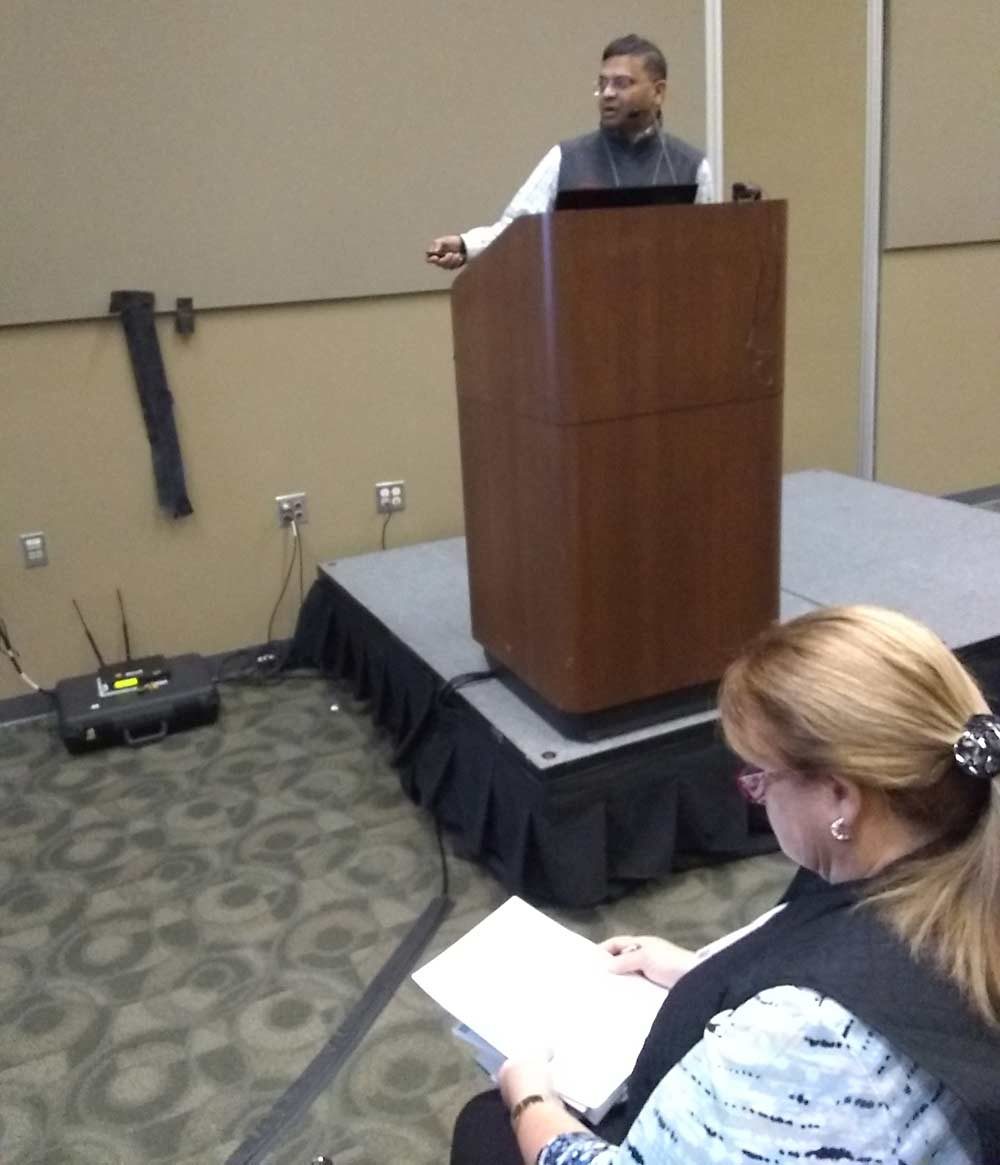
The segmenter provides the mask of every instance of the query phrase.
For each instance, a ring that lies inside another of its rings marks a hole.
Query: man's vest
[[[632,143],[621,135],[599,130],[560,144],[561,160],[558,184],[559,190],[696,184],[698,170],[705,156],[680,139],[663,132],[652,132]]]

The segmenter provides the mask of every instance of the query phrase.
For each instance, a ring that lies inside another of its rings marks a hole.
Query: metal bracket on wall
[[[195,329],[195,315],[192,297],[178,297],[176,301],[175,328],[176,332],[181,335],[192,335]]]
[[[151,308],[155,307],[155,294],[147,291],[117,290],[111,293],[108,313],[120,313],[126,305],[133,305]]]

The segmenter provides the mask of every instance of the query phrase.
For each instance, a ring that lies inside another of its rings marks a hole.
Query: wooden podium
[[[455,280],[452,307],[473,636],[569,735],[620,731],[633,712],[714,683],[744,642],[778,615],[786,213],[784,202],[567,211],[519,219]]]

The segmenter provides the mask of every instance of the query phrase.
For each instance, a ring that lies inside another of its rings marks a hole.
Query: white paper
[[[580,1109],[600,1109],[627,1078],[667,990],[637,975],[616,975],[609,970],[612,958],[597,945],[557,923],[514,896],[473,929],[413,975],[413,980],[448,1012],[505,1057],[531,1052],[551,1051],[554,1085],[561,1096]]]

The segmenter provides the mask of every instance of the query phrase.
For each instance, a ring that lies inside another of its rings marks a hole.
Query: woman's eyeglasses
[[[761,769],[751,766],[746,766],[736,774],[736,783],[740,792],[747,802],[757,805],[762,805],[766,801],[767,788],[772,778],[788,771],[783,769]]]

